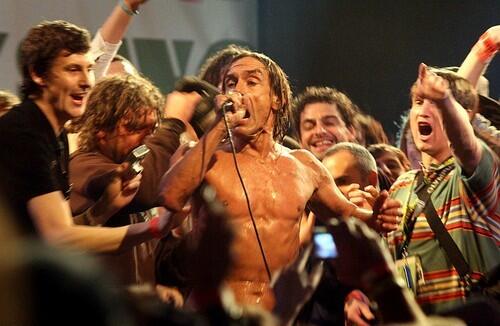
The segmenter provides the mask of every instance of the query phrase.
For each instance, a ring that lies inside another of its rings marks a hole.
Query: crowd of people
[[[498,277],[500,272],[499,177],[499,104],[479,86],[483,74],[500,47],[500,25],[491,27],[482,35],[458,69],[418,66],[415,83],[409,86],[411,107],[401,128],[398,147],[391,144],[380,123],[357,106],[345,93],[329,86],[310,86],[294,97],[286,73],[274,60],[261,53],[232,44],[209,57],[197,76],[181,80],[167,96],[117,52],[128,27],[145,0],[121,0],[91,41],[89,31],[64,20],[44,21],[30,28],[20,45],[18,63],[22,76],[19,98],[10,91],[0,92],[0,210],[3,216],[0,229],[10,246],[0,252],[0,288],[18,293],[12,298],[0,297],[0,324],[52,324],[56,323],[142,325],[365,325],[376,324],[451,325],[500,322]],[[332,235],[339,255],[325,260],[316,256],[313,238],[320,227]]]

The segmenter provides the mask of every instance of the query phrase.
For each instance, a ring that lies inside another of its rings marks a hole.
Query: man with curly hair
[[[88,209],[104,193],[105,188],[116,169],[136,147],[146,144],[150,151],[143,160],[142,182],[136,195],[132,201],[117,213],[105,219],[96,218],[87,214],[87,220],[78,220],[77,223],[88,225],[120,226],[148,221],[158,214],[157,210],[151,210],[159,205],[158,200],[159,181],[168,168],[171,154],[178,148],[180,135],[185,129],[182,121],[174,118],[162,118],[164,101],[161,93],[150,81],[138,76],[129,75],[105,78],[96,84],[89,97],[86,110],[81,119],[79,142],[79,149],[72,156],[70,161],[71,181],[73,188],[70,201],[73,212],[78,214]],[[129,284],[150,282],[154,281],[152,258],[154,242],[146,242],[118,255],[106,255],[103,260],[122,283]]]

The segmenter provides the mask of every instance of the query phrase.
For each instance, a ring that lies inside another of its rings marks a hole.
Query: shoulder
[[[9,112],[0,118],[0,141],[12,143],[22,142],[23,138],[30,141],[25,145],[29,145],[33,142],[37,144],[50,141],[55,138],[52,128],[46,117],[34,103],[30,101],[26,101],[13,107]]]
[[[413,182],[414,181],[417,174],[420,170],[410,170],[399,176],[397,180],[395,181],[391,187],[390,191],[393,192],[406,188],[410,187]]]
[[[78,150],[71,155],[69,165],[70,163],[70,169],[74,172],[78,170],[86,169],[90,169],[94,170],[100,167],[105,168],[105,170],[111,170],[119,166],[109,158],[103,154],[97,151],[84,151]]]
[[[307,165],[315,166],[319,164],[320,165],[322,164],[312,153],[307,150],[303,149],[301,149],[291,150],[285,147],[285,151],[288,151],[288,154],[295,158],[304,164]]]
[[[309,174],[315,179],[319,181],[322,180],[328,180],[331,178],[329,173],[320,160],[315,157],[312,153],[307,150],[303,149],[289,150],[289,156],[294,158],[303,169],[304,172]]]

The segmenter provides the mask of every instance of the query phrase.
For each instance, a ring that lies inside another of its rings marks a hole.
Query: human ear
[[[34,67],[30,67],[29,70],[30,76],[33,81],[38,85],[41,86],[45,86],[46,84],[44,78],[36,73],[33,68]]]
[[[278,110],[280,108],[281,104],[280,100],[279,100],[278,96],[274,95],[272,95],[272,104],[271,106],[273,110]]]

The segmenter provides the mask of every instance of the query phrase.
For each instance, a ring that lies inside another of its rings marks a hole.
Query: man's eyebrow
[[[264,76],[264,74],[261,68],[255,68],[257,69],[246,70],[240,73],[247,76],[250,75],[255,75]],[[226,77],[233,76],[235,75],[234,72],[230,71],[228,71],[226,75]]]
[[[264,75],[262,71],[262,69],[258,68],[257,69],[249,70],[244,73],[248,75],[253,75],[255,74],[263,76]]]

